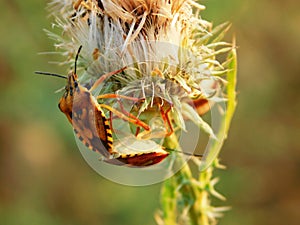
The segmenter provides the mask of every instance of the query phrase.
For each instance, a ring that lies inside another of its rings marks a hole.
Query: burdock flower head
[[[114,0],[82,0],[74,1],[70,0],[60,1],[53,0],[49,5],[50,10],[57,20],[54,26],[62,30],[61,36],[50,32],[50,37],[57,41],[55,45],[66,58],[65,63],[73,63],[78,47],[82,45],[82,50],[79,56],[78,67],[85,70],[78,73],[80,84],[90,88],[101,76],[110,73],[103,80],[93,95],[98,96],[98,101],[106,110],[106,117],[110,119],[114,138],[123,140],[121,148],[116,141],[113,148],[116,154],[128,151],[131,146],[138,152],[150,151],[146,144],[150,144],[151,148],[160,151],[172,149],[178,152],[179,147],[172,141],[174,136],[179,138],[181,131],[188,132],[185,121],[191,121],[203,130],[212,139],[217,139],[214,131],[209,124],[201,116],[206,113],[215,102],[221,102],[225,100],[222,96],[223,88],[226,83],[227,61],[221,62],[218,56],[224,54],[232,49],[232,44],[220,41],[229,26],[224,23],[213,30],[210,23],[200,18],[199,14],[205,7],[191,0],[130,0],[126,1]],[[123,142],[128,138],[133,138],[138,147],[130,142]],[[145,162],[150,165],[155,163]]]

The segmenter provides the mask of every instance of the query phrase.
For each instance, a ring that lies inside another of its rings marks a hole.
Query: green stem
[[[205,210],[208,206],[204,204],[208,202],[208,192],[200,190],[195,180],[192,175],[191,171],[187,163],[183,161],[183,159],[179,153],[176,157],[176,163],[183,166],[175,175],[164,182],[162,194],[162,198],[163,220],[166,225],[174,225],[178,224],[178,215],[181,215],[184,208],[188,207],[189,209],[188,213],[189,219],[191,225],[209,225],[209,221]],[[175,148],[181,151],[177,138],[175,134],[170,136],[166,142],[166,146],[171,148]]]
[[[183,161],[182,157],[177,153],[175,162],[183,166],[174,176],[165,181],[163,186],[161,200],[163,212],[163,220],[165,225],[177,225],[181,215],[186,207],[188,207],[189,223],[191,225],[209,225],[211,221],[207,214],[213,208],[210,204],[211,192],[210,188],[213,171],[215,166],[213,162],[215,162],[228,132],[229,126],[236,107],[236,91],[235,93],[237,64],[235,46],[234,46],[228,57],[229,59],[227,78],[228,83],[227,88],[227,112],[222,117],[222,122],[218,133],[216,134],[217,138],[211,142],[210,148],[206,157],[206,163],[202,163],[199,168],[200,173],[198,183],[193,177],[190,169],[187,163]],[[177,149],[178,152],[182,151],[178,142],[177,135],[173,134],[165,140],[164,147],[171,149]],[[212,166],[208,164],[213,163]]]
[[[162,202],[161,200],[162,205],[163,215],[164,224],[175,225],[177,224],[176,219],[176,198],[177,200],[175,189],[177,185],[178,184],[174,183],[176,181],[172,178],[165,180],[162,190],[161,197]]]

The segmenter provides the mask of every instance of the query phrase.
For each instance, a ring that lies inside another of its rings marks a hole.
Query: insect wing
[[[109,126],[109,122],[106,118],[103,112],[94,98],[88,91],[80,93],[80,96],[74,97],[73,107],[72,114],[72,124],[75,132],[79,139],[89,148],[94,151],[98,152],[105,157],[109,157],[112,147],[112,134],[111,130]]]
[[[141,167],[150,166],[159,163],[169,155],[169,153],[163,149],[160,145],[151,140],[142,140],[138,139],[134,136],[129,136],[131,137],[124,138],[116,143],[114,147],[114,158],[106,161],[109,163],[119,165],[123,165],[125,164],[131,167]]]

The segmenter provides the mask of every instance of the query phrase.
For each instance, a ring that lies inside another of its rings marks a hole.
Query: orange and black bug
[[[122,72],[125,68],[103,75],[98,79],[90,89],[81,86],[78,82],[76,71],[76,66],[81,47],[80,47],[77,53],[75,60],[74,73],[73,71],[67,76],[44,72],[35,72],[38,74],[54,76],[67,79],[67,84],[65,87],[65,94],[61,97],[58,107],[64,113],[71,124],[77,136],[88,148],[101,154],[105,159],[109,163],[121,165],[125,164],[133,166],[147,166],[155,164],[159,162],[170,154],[162,149],[157,149],[157,151],[145,152],[131,154],[131,153],[126,154],[124,153],[121,154],[113,150],[113,137],[109,119],[107,119],[102,108],[106,108],[121,118],[142,127],[146,130],[150,130],[149,126],[132,115],[128,113],[127,115],[116,110],[109,106],[103,104],[99,104],[96,99],[91,93],[90,91],[99,85],[107,78],[115,74]],[[110,94],[102,97],[121,96]]]

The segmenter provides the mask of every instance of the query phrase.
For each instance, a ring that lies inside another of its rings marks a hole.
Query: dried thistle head
[[[74,55],[79,45],[83,46],[78,66],[85,70],[78,76],[82,84],[90,86],[101,76],[109,72],[118,70],[126,66],[127,68],[123,73],[115,75],[105,81],[96,94],[108,94],[113,93],[141,100],[124,108],[151,126],[152,133],[141,133],[137,136],[142,139],[152,139],[158,141],[160,145],[165,145],[164,137],[177,130],[186,130],[185,121],[190,120],[202,128],[210,137],[214,137],[214,131],[200,116],[210,109],[208,102],[212,103],[225,100],[221,95],[223,86],[227,82],[222,77],[226,72],[227,62],[220,61],[217,56],[227,52],[232,48],[231,44],[220,41],[229,27],[227,23],[213,29],[210,23],[202,19],[199,14],[205,7],[191,0],[129,0],[125,1],[117,0],[69,0],[61,1],[53,0],[49,5],[52,14],[56,19],[56,24],[62,31],[61,36],[48,31],[49,36],[57,42],[55,45],[66,58],[66,63],[73,63]],[[102,100],[116,108],[120,107],[115,99]],[[161,124],[152,118],[160,118]]]

